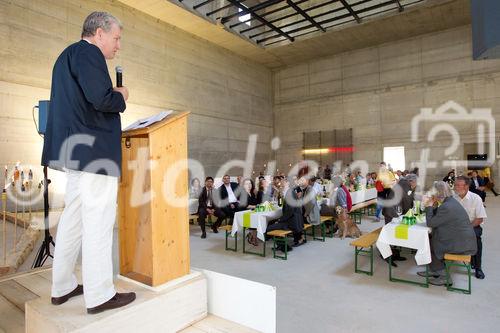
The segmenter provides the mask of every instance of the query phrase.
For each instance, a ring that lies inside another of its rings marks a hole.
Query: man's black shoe
[[[301,242],[297,242],[292,245],[292,247],[298,247],[304,244],[306,242],[303,241]]]
[[[64,303],[74,296],[82,295],[83,293],[83,286],[81,285],[77,285],[77,286],[74,290],[67,294],[63,296],[59,297],[52,297],[51,299],[51,303],[54,305],[60,305]]]
[[[212,229],[213,233],[218,233],[218,230],[216,226],[214,225],[213,224]]]
[[[483,269],[475,269],[475,277],[479,279],[484,279],[485,277],[485,275],[483,271],[481,270]]]
[[[206,238],[206,234],[204,231],[201,236],[202,239],[205,239]]]
[[[116,293],[115,296],[106,302],[98,306],[91,308],[87,308],[87,314],[96,314],[104,311],[121,307],[128,305],[136,299],[136,295],[133,291],[128,293]]]

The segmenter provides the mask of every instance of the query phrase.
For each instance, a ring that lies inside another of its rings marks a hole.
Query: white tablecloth
[[[409,248],[418,250],[417,251],[415,258],[417,265],[423,265],[431,263],[431,255],[429,238],[430,228],[425,225],[425,223],[418,223],[408,228],[408,239],[396,238],[396,227],[400,225],[401,217],[393,219],[391,223],[386,224],[382,229],[378,238],[376,245],[383,257],[386,258],[393,254],[390,245]]]
[[[276,210],[267,212],[254,212],[250,214],[250,225],[244,227],[251,228],[257,228],[257,237],[264,241],[265,237],[264,235],[266,231],[267,225],[269,221],[277,219],[282,216],[282,208],[277,208]],[[236,232],[242,232],[243,228],[244,220],[244,214],[250,212],[250,210],[235,212],[231,235],[235,236]]]
[[[377,198],[377,192],[375,188],[370,188],[372,189],[367,189],[363,191],[359,191],[351,192],[350,193],[352,199],[352,203],[353,205]],[[330,204],[330,198],[321,198],[321,203],[326,205],[329,206]]]
[[[354,205],[360,203],[377,198],[377,192],[375,188],[369,188],[371,189],[359,190],[361,191],[350,192],[352,200],[352,204]]]
[[[189,214],[197,214],[198,211],[199,201],[198,199],[189,199]]]

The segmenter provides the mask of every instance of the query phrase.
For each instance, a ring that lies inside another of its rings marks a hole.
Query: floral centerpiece
[[[267,212],[276,210],[276,209],[273,203],[269,202],[270,201],[265,201],[265,202],[256,206],[255,211],[256,212]]]

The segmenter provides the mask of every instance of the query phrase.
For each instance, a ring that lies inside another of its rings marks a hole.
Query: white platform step
[[[213,315],[208,315],[207,317],[187,328],[179,332],[182,333],[231,333],[257,333],[260,332],[249,328],[230,321],[224,319]]]
[[[115,280],[116,291],[134,291],[137,295],[137,299],[129,305],[119,309],[107,311],[96,315],[87,315],[83,297],[76,297],[61,306],[54,306],[50,304],[50,299],[48,295],[26,303],[26,332],[46,333],[67,332],[139,332],[143,333],[150,332],[177,332],[198,322],[207,316],[207,284],[206,279],[200,272],[194,272],[189,275],[177,280],[172,281],[153,291],[138,284],[122,280]]]

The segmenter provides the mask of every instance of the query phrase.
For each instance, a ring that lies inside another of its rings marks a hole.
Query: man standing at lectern
[[[120,113],[125,110],[129,91],[124,87],[113,88],[105,60],[113,59],[120,46],[122,25],[116,17],[104,12],[93,12],[84,21],[81,41],[67,47],[58,58],[53,68],[50,106],[42,156],[42,165],[65,172],[67,177],[64,209],[58,225],[53,265],[52,304],[57,305],[65,303],[69,298],[83,294],[88,313],[92,314],[127,305],[135,299],[135,293],[116,293],[113,282],[112,255],[113,229],[116,217],[118,182],[121,163],[121,126]],[[82,253],[82,274],[83,286],[78,284],[74,272],[81,247]]]

